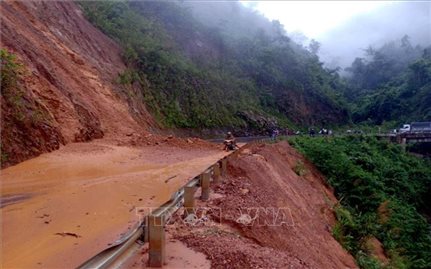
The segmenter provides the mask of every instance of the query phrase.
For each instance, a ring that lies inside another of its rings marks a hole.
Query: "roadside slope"
[[[147,111],[142,103],[131,100],[140,98],[134,95],[134,89],[129,87],[127,96],[121,86],[115,83],[119,73],[125,69],[118,46],[101,32],[92,26],[82,15],[78,6],[72,1],[47,2],[23,1],[4,1],[0,2],[1,24],[0,47],[17,56],[17,61],[24,65],[24,71],[17,85],[7,91],[2,89],[2,167],[7,166],[58,148],[63,143],[86,141],[98,138],[118,139],[134,131],[142,132],[150,126],[157,126]]]
[[[357,268],[354,259],[331,235],[332,226],[336,223],[332,207],[338,202],[321,174],[286,142],[275,144],[254,145],[242,151],[238,157],[229,161],[229,176],[223,183],[215,187],[213,197],[209,202],[200,204],[209,208],[209,216],[214,225],[205,225],[200,227],[183,225],[181,229],[172,229],[175,237],[185,242],[188,246],[206,254],[213,268]],[[278,213],[274,215],[273,209],[282,209]],[[295,170],[303,176],[298,176]]]

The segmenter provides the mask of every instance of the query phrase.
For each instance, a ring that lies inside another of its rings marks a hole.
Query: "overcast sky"
[[[298,31],[303,33],[310,38],[318,39],[330,31],[349,20],[352,17],[356,15],[366,13],[384,6],[391,5],[390,1],[252,1],[254,2],[241,1],[245,5],[251,7],[259,11],[272,20],[279,20],[285,27],[288,32],[293,32]]]
[[[322,43],[320,54],[322,60],[328,63],[332,61],[344,67],[350,64],[355,57],[360,57],[364,49],[369,45],[380,46],[385,42],[400,38],[405,34],[409,35],[413,44],[431,45],[431,1],[255,1],[251,2],[240,1],[245,5],[258,11],[271,20],[279,20],[288,33],[301,32],[309,38],[315,39]]]

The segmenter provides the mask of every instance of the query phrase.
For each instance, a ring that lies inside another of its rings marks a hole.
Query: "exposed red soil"
[[[48,151],[58,149],[61,144],[87,141],[97,138],[120,139],[130,132],[144,133],[149,126],[158,127],[146,110],[143,102],[139,102],[139,90],[129,88],[127,94],[121,93],[126,89],[114,82],[120,73],[126,68],[121,58],[121,51],[118,45],[93,26],[83,17],[82,12],[75,2],[69,1],[1,1],[0,5],[1,21],[0,46],[17,55],[18,61],[24,65],[25,72],[14,91],[22,94],[6,98],[2,93],[2,117],[1,128],[3,160],[2,167],[8,166]],[[21,105],[18,118],[16,104]],[[33,115],[38,115],[37,119]]]
[[[180,148],[189,149],[194,148],[211,150],[209,149],[223,149],[223,144],[218,144],[212,143],[195,137],[185,138],[179,138],[172,135],[167,136],[155,134],[146,134],[130,133],[126,135],[127,137],[117,141],[117,145],[138,146],[152,146],[166,145]]]
[[[384,250],[383,245],[377,238],[373,237],[369,237],[366,241],[365,244],[365,248],[368,252],[370,254],[379,261],[383,264],[385,264],[385,265],[389,263],[389,260]]]
[[[170,229],[176,237],[197,251],[203,252],[211,262],[212,268],[357,268],[354,260],[331,235],[331,230],[335,222],[333,207],[337,202],[331,189],[326,185],[324,177],[305,159],[284,141],[273,145],[263,144],[243,149],[237,158],[230,158],[228,165],[228,175],[223,182],[213,188],[212,198],[207,202],[201,202],[200,206],[209,207],[208,216],[210,225],[193,226],[182,224],[175,228]],[[299,160],[304,163],[303,176],[299,176],[293,171]],[[262,208],[270,209],[277,208],[284,208],[275,220],[272,211],[263,211]],[[247,220],[242,214],[248,214],[251,218]]]

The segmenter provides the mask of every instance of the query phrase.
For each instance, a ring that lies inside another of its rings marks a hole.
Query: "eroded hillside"
[[[145,94],[147,104],[151,110],[164,125],[172,127],[191,128],[216,128],[227,127],[238,132],[244,131],[265,133],[268,129],[280,126],[314,124],[342,123],[348,121],[348,113],[335,89],[343,87],[338,75],[323,68],[316,54],[290,39],[279,22],[271,21],[247,9],[237,2],[204,3],[205,7],[211,11],[209,16],[204,15],[191,4],[185,4],[181,2],[137,1],[126,2],[80,1],[86,17],[106,34],[116,40],[126,51],[129,70],[123,74],[123,83],[141,84]],[[206,18],[205,24],[193,10]]]
[[[22,66],[16,78],[6,88],[2,76],[2,93],[1,97],[2,109],[1,135],[2,139],[2,167],[13,164],[51,150],[58,149],[61,144],[78,141],[87,141],[97,138],[118,139],[134,132],[143,132],[148,126],[155,126],[154,122],[147,112],[139,94],[133,87],[123,88],[115,82],[120,72],[125,69],[121,56],[121,50],[115,43],[94,27],[82,16],[82,12],[75,3],[63,1],[54,2],[16,1],[2,1],[0,5],[1,19],[1,47],[4,53],[16,56],[16,62]]]
[[[286,142],[282,142],[275,144],[256,144],[241,150],[238,157],[229,159],[227,178],[222,183],[214,185],[209,202],[199,202],[196,211],[199,218],[194,222],[181,220],[181,211],[176,218],[177,222],[169,227],[173,237],[182,241],[195,250],[204,253],[211,262],[211,268],[357,268],[354,258],[335,240],[331,233],[336,222],[334,208],[338,203],[330,187],[326,184],[326,180],[316,168]]]

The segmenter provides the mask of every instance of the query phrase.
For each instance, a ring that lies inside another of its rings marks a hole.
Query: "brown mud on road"
[[[157,207],[169,199],[174,192],[191,178],[199,174],[228,153],[212,147],[177,147],[165,145],[140,147],[114,146],[101,141],[70,144],[55,152],[45,154],[1,171],[1,192],[2,202],[7,201],[1,209],[2,242],[1,251],[1,268],[74,268],[107,247],[129,230],[139,221],[138,210],[143,207]]]
[[[196,251],[204,253],[211,262],[211,268],[332,268],[336,269],[357,268],[354,258],[332,237],[331,230],[336,221],[332,207],[338,202],[334,196],[332,191],[326,184],[324,178],[311,163],[285,142],[274,144],[255,145],[241,150],[237,158],[229,158],[227,178],[217,186],[213,186],[209,202],[198,201],[198,217],[193,224],[185,222],[181,212],[175,215],[171,225],[167,225],[167,230],[175,238],[183,242]],[[298,166],[302,169],[301,173],[296,173]],[[199,209],[206,213],[200,216]]]

